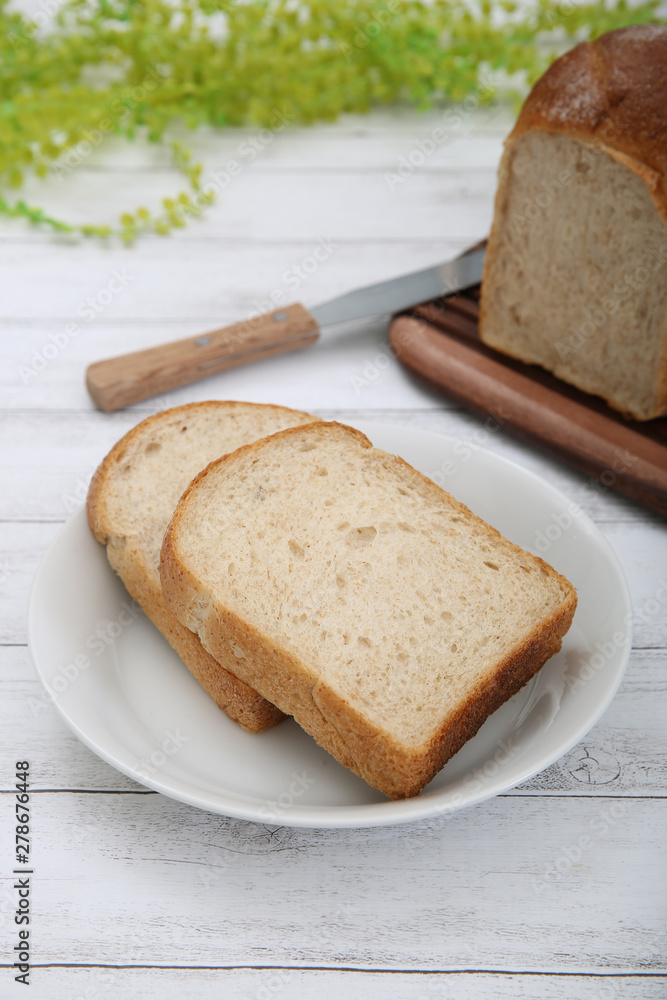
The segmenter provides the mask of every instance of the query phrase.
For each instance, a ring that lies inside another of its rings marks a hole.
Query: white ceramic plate
[[[44,557],[33,584],[29,609],[29,642],[40,680],[69,728],[96,754],[139,783],[204,810],[268,824],[313,827],[353,827],[387,825],[445,814],[504,792],[553,763],[580,741],[607,708],[622,678],[631,647],[629,595],[618,561],[597,528],[553,487],[509,461],[451,438],[406,428],[360,425],[376,445],[398,454],[442,485],[513,541],[543,556],[574,583],[580,597],[575,619],[561,650],[522,691],[497,711],[417,798],[392,803],[341,766],[290,719],[260,735],[247,734],[216,708],[152,624],[138,611],[106,561],[105,550],[92,538],[82,509],[59,532]]]

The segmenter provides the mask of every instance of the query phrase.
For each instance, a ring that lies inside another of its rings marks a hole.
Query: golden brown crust
[[[491,276],[497,260],[510,190],[509,178],[513,153],[520,138],[530,130],[564,134],[580,142],[600,149],[631,170],[645,182],[662,222],[667,224],[667,26],[639,25],[622,28],[603,35],[594,41],[580,44],[554,62],[533,87],[505,144],[505,151],[500,166],[491,231],[489,236],[485,274]],[[667,337],[657,379],[657,393],[654,404],[644,412],[627,413],[612,397],[604,396],[608,404],[628,417],[643,420],[654,419],[667,413]],[[512,353],[505,343],[498,344],[488,337],[489,317],[493,310],[491,296],[492,278],[482,282],[479,327],[483,341],[507,353]],[[589,392],[586,373],[582,372],[579,387]],[[513,356],[528,362],[532,360],[514,352]]]
[[[231,413],[235,410],[246,408],[250,405],[261,409],[302,415],[305,421],[317,419],[307,413],[272,404],[252,404],[236,401],[227,401],[212,400],[181,405],[165,410],[146,418],[125,434],[112,448],[99,465],[93,476],[88,490],[86,507],[89,526],[95,538],[103,544],[107,544],[110,527],[108,520],[105,492],[110,479],[115,473],[128,449],[135,441],[168,418],[170,419],[177,414],[185,417],[192,413],[203,409],[226,410]]]
[[[265,444],[260,440],[216,461],[200,473],[182,497],[163,540],[160,569],[164,598],[177,617],[197,630],[203,645],[217,660],[234,644],[245,654],[232,665],[236,673],[278,707],[290,715],[342,764],[392,799],[416,795],[462,745],[476,733],[487,717],[526,683],[560,647],[562,638],[570,627],[577,603],[575,590],[568,581],[538,557],[531,557],[544,572],[559,581],[564,596],[560,606],[481,680],[464,705],[447,718],[426,746],[411,750],[397,744],[393,737],[358,712],[346,699],[323,683],[310,667],[277,642],[214,598],[186,565],[179,552],[179,533],[189,500],[205,477],[246,455],[260,450]],[[437,485],[398,457],[379,451],[385,460],[395,463],[427,493],[441,500],[443,492]],[[524,553],[452,497],[453,503],[497,542],[514,551]],[[320,425],[322,433],[330,434],[333,427],[353,436],[365,447],[372,448],[371,442],[357,430],[340,424]],[[296,434],[315,433],[314,425],[305,425],[273,434],[272,441]]]
[[[109,562],[119,575],[131,595],[165,637],[193,675],[222,711],[248,731],[259,733],[283,720],[285,715],[227,668],[232,655],[228,649],[220,663],[204,650],[197,636],[179,622],[166,605],[159,584],[131,538],[116,536],[109,515],[107,503],[108,487],[129,449],[135,441],[155,429],[166,419],[170,420],[175,416],[186,416],[203,409],[232,412],[249,404],[232,401],[204,401],[173,408],[154,415],[142,421],[121,438],[103,460],[92,478],[87,497],[87,515],[90,528],[95,538],[107,547]],[[257,408],[294,414],[300,412],[269,404],[254,404]],[[309,414],[301,413],[305,420],[312,419]]]
[[[150,568],[145,566],[140,552],[133,550],[132,541],[127,539],[111,540],[106,548],[109,563],[122,579],[127,590],[166,639],[198,682],[228,717],[251,733],[259,733],[285,719],[283,713],[228,669],[233,653],[226,648],[220,662],[203,649],[197,635],[181,624],[166,605],[159,584],[152,580]]]
[[[667,415],[667,329],[663,348],[663,352],[658,375],[658,386],[655,410],[648,419]]]
[[[475,735],[489,716],[522,688],[561,647],[563,637],[571,626],[577,604],[576,594],[573,588],[559,609],[503,661],[496,669],[480,682],[476,690],[459,710],[454,718],[448,719],[441,731],[433,741],[429,755],[430,780],[444,764],[470,739]]]
[[[585,143],[599,147],[624,164],[645,181],[662,219],[667,224],[667,26],[639,25],[618,29],[603,35],[594,41],[582,43],[555,61],[535,85],[524,104],[516,124],[507,141],[512,143],[525,132],[532,129],[564,133]]]
[[[180,509],[182,504],[197,487],[204,476],[214,472],[216,468],[222,465],[230,459],[232,455],[224,455],[210,463],[206,468],[200,471],[183,494],[174,514],[167,533],[171,530],[172,525],[180,523],[181,516]],[[372,444],[364,434],[356,429],[334,421],[324,423],[314,418],[312,423],[329,427],[341,427],[354,434],[364,447],[373,448]],[[304,424],[284,429],[271,437],[283,437],[301,431],[311,424]],[[256,441],[237,448],[233,454],[240,456],[256,449],[262,441]]]
[[[500,161],[491,228],[488,237],[481,288],[478,328],[482,341],[487,343],[489,325],[488,321],[490,296],[489,291],[490,278],[496,268],[499,254],[496,248],[501,245],[502,231],[507,213],[507,202],[509,197],[510,151],[509,136],[505,143],[505,149]],[[497,346],[491,342],[490,346]]]

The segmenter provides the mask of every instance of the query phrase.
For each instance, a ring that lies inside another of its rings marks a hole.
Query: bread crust
[[[533,87],[506,142],[509,146],[526,131],[535,129],[563,133],[603,150],[634,172],[645,181],[662,221],[667,225],[667,26],[637,25],[618,29],[601,36],[594,41],[581,43],[554,62]]]
[[[505,150],[500,164],[492,225],[488,242],[485,275],[491,275],[498,259],[502,228],[506,223],[512,157],[519,139],[526,133],[533,130],[564,134],[583,144],[605,152],[643,180],[662,222],[667,225],[667,26],[637,25],[618,29],[603,35],[592,42],[581,43],[555,61],[536,83],[526,99],[513,129],[505,140]],[[603,395],[608,404],[630,419],[648,420],[667,415],[667,333],[665,329],[665,339],[658,371],[655,402],[643,412],[636,410],[629,412],[611,397]],[[488,288],[492,281],[488,276],[482,283],[479,324],[482,340],[528,363],[533,361],[488,338],[490,305]],[[585,391],[599,392],[591,387],[585,371],[576,384]]]
[[[165,603],[159,581],[155,582],[153,575],[130,539],[111,539],[107,547],[108,562],[121,578],[128,592],[166,639],[201,686],[228,717],[251,733],[260,733],[285,719],[285,714],[228,669],[233,656],[228,647],[219,660],[204,649],[197,635],[181,624]]]
[[[538,557],[533,557],[545,573],[558,579],[564,592],[563,603],[481,679],[464,703],[453,710],[424,746],[408,749],[358,711],[349,701],[323,683],[310,667],[282,645],[216,599],[211,590],[188,569],[179,549],[179,535],[187,506],[203,479],[244,453],[251,454],[263,446],[258,441],[216,461],[199,474],[182,497],[163,540],[160,569],[164,597],[180,621],[197,631],[203,644],[217,659],[232,644],[242,649],[245,655],[233,664],[237,674],[294,719],[343,764],[375,788],[394,799],[413,797],[430,781],[452,755],[477,732],[488,716],[524,685],[561,646],[562,638],[571,625],[577,602],[575,590],[568,581]],[[419,487],[439,501],[443,491],[433,482],[399,458],[379,452],[419,483]],[[452,504],[513,552],[523,552],[456,500]],[[354,436],[363,447],[372,448],[371,442],[357,430],[335,423],[321,426],[321,433],[331,433],[331,427]],[[310,424],[281,431],[271,438],[283,438],[299,433],[318,433]]]
[[[128,591],[153,623],[165,637],[193,675],[222,711],[249,732],[259,733],[283,720],[285,715],[229,669],[233,655],[227,648],[219,662],[203,648],[196,634],[181,624],[165,603],[159,579],[145,560],[139,547],[131,536],[116,534],[109,510],[109,486],[132,445],[159,427],[166,415],[186,418],[203,409],[230,412],[253,405],[260,409],[301,415],[306,422],[316,419],[308,414],[269,404],[249,404],[232,401],[207,401],[188,404],[155,414],[141,422],[116,443],[97,469],[92,479],[87,496],[87,519],[94,537],[106,546],[109,563],[121,578]]]

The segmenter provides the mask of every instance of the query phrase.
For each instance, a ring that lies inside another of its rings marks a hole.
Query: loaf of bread
[[[235,673],[296,721],[344,765],[391,798],[414,796],[500,705],[521,688],[560,647],[576,608],[574,588],[550,566],[513,544],[400,458],[376,449],[362,433],[340,424],[318,423],[287,430],[240,449],[210,465],[190,485],[178,505],[163,541],[160,572],[165,600],[182,624],[197,632],[205,649],[223,663],[233,656]]]
[[[97,469],[89,488],[87,508],[89,524],[95,538],[106,546],[109,562],[124,582],[126,588],[165,637],[200,684],[227,715],[250,732],[260,732],[282,720],[284,714],[226,668],[233,655],[227,648],[218,662],[203,649],[196,635],[179,623],[164,602],[159,579],[159,555],[162,538],[178,500],[190,481],[213,459],[268,434],[316,419],[307,414],[277,406],[215,401],[187,405],[164,411],[143,421],[120,440]]]
[[[579,45],[554,63],[533,88],[504,147],[482,287],[480,331],[484,343],[526,362],[537,363],[573,385],[601,397],[628,416],[644,421],[667,413],[667,27],[645,25],[620,29]]]

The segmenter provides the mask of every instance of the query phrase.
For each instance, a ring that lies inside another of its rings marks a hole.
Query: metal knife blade
[[[310,310],[297,303],[278,308],[271,312],[201,335],[93,363],[86,371],[86,384],[95,403],[102,410],[111,411],[182,386],[219,372],[314,343],[322,330],[400,312],[426,301],[463,290],[481,281],[485,250],[476,249],[456,259],[343,294]]]
[[[346,323],[357,322],[379,316],[394,314],[432,299],[458,292],[481,282],[486,249],[480,249],[460,257],[392,279],[351,291],[310,309],[321,330]]]

